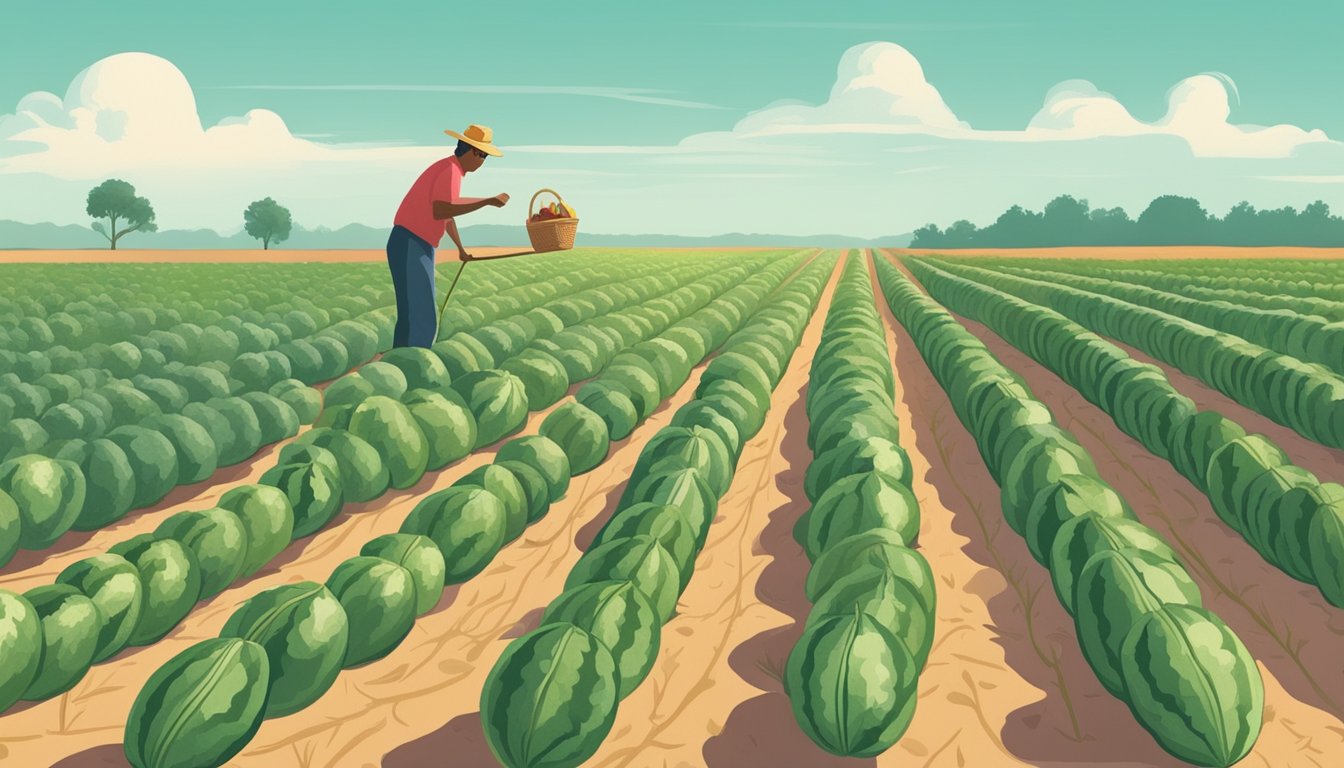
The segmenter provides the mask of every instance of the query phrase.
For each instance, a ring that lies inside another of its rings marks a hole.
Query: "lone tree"
[[[110,249],[115,250],[121,237],[133,231],[153,232],[157,230],[154,210],[146,198],[137,196],[132,185],[122,180],[110,179],[91,190],[88,196],[86,210],[88,214],[96,219],[109,219],[109,226],[105,228],[101,221],[95,221],[91,228],[109,239]],[[123,221],[123,228],[118,229],[118,221]]]
[[[250,236],[262,240],[264,249],[268,249],[271,242],[282,242],[289,237],[293,224],[290,211],[268,197],[250,204],[244,213],[245,230]]]

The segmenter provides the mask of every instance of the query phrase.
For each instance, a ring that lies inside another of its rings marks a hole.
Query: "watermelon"
[[[1061,527],[1071,519],[1087,513],[1093,513],[1104,516],[1134,519],[1134,514],[1122,497],[1102,481],[1086,475],[1064,475],[1057,479],[1054,485],[1040,491],[1032,501],[1028,510],[1023,535],[1033,556],[1042,564],[1051,567],[1050,557],[1054,540]]]
[[[234,513],[242,524],[246,541],[241,576],[247,577],[253,575],[283,551],[293,539],[294,513],[284,492],[272,486],[260,484],[249,484],[236,487],[225,493],[218,501],[217,506]]]
[[[1307,539],[1308,555],[1313,580],[1327,600],[1336,607],[1344,607],[1344,509],[1336,503],[1320,510],[1312,519]],[[1331,486],[1332,495],[1339,495],[1340,489],[1332,484],[1326,484]]]
[[[225,509],[213,508],[205,510],[179,512],[165,519],[154,532],[155,537],[177,540],[194,555],[201,572],[200,598],[205,599],[222,591],[241,575],[247,556],[247,535],[242,521],[233,513]]]
[[[908,544],[915,542],[919,529],[919,508],[913,494],[907,487],[892,483],[879,472],[865,472],[849,476],[831,485],[821,496],[816,503],[796,524],[795,537],[804,547],[810,560],[816,561],[833,542],[868,529],[886,527],[897,533]]]
[[[518,461],[530,465],[541,473],[548,483],[551,504],[564,496],[568,489],[571,475],[568,457],[562,448],[554,441],[547,437],[539,435],[532,435],[512,439],[501,445],[495,457],[499,461]]]
[[[550,603],[540,621],[540,626],[558,623],[567,623],[582,629],[603,645],[610,653],[616,665],[619,683],[618,697],[624,699],[644,680],[656,659],[660,642],[661,626],[653,606],[631,580],[586,583],[566,591]]]
[[[627,390],[615,382],[603,380],[596,380],[583,385],[575,394],[578,402],[599,416],[607,427],[610,440],[615,441],[623,440],[630,435],[640,420],[640,416]]]
[[[922,669],[933,643],[933,612],[924,606],[924,597],[909,583],[893,572],[877,568],[868,568],[855,571],[837,580],[819,595],[808,617],[809,624],[820,621],[829,616],[852,616],[856,608],[874,620],[902,643],[913,659],[917,669]]]
[[[256,643],[236,638],[211,638],[188,647],[154,672],[136,697],[128,716],[123,741],[126,758],[134,768],[159,768],[163,766],[224,765],[250,742],[265,716],[270,674],[266,649]]]
[[[266,471],[259,480],[260,484],[275,487],[285,494],[293,513],[292,539],[298,539],[316,532],[326,526],[339,512],[343,504],[343,492],[339,477],[339,470],[330,468],[335,465],[335,458],[324,449],[314,448],[331,456],[330,463],[314,461],[303,463],[282,463]]]
[[[524,385],[514,374],[496,370],[487,370],[469,373],[453,381],[452,387],[462,398],[473,415],[477,425],[477,437],[474,449],[494,443],[517,430],[523,425],[529,406]]]
[[[1074,611],[1077,634],[1085,657],[1105,687],[1118,697],[1123,695],[1119,653],[1129,632],[1142,617],[1166,604],[1201,606],[1199,589],[1180,565],[1148,552],[1127,548],[1100,551],[1088,561],[1079,575],[1074,588]]]
[[[327,580],[326,587],[340,602],[350,626],[349,639],[341,666],[345,668],[357,667],[385,656],[397,647],[409,633],[414,623],[417,597],[414,579],[411,573],[400,565],[378,557],[356,556],[341,563]]]
[[[852,757],[874,757],[891,747],[905,733],[914,715],[918,669],[905,645],[874,619],[856,608],[851,614],[830,616],[809,624],[789,656],[785,671],[785,686],[797,724],[818,746],[834,754]]]
[[[429,458],[428,442],[406,406],[390,397],[375,394],[357,406],[350,419],[349,432],[365,441],[377,450],[388,470],[391,487],[401,489],[408,488],[418,482],[425,472]]]
[[[43,650],[43,636],[41,620],[31,603],[24,596],[0,589],[0,659],[4,660],[0,665],[0,711],[6,710],[21,698],[37,674]]]
[[[1129,548],[1144,550],[1166,561],[1181,564],[1180,560],[1164,539],[1154,531],[1135,520],[1094,511],[1082,514],[1065,522],[1056,533],[1050,555],[1050,570],[1056,593],[1061,603],[1070,613],[1074,613],[1074,586],[1085,565],[1099,552]]]
[[[294,713],[313,703],[332,686],[340,672],[348,645],[350,631],[344,608],[324,585],[308,581],[272,587],[248,599],[232,614],[219,633],[220,638],[237,638],[260,645],[267,654],[269,684],[264,717],[272,718]]]
[[[100,621],[97,642],[91,663],[97,663],[112,657],[124,648],[139,620],[144,591],[139,571],[123,557],[113,554],[100,554],[83,559],[66,567],[57,577],[56,583],[72,586],[91,599],[99,611]]]
[[[544,625],[509,644],[487,678],[481,696],[480,709],[485,735],[495,758],[510,768],[579,766],[597,751],[614,723],[620,692],[620,675],[612,655],[597,638],[571,623],[560,622]]]
[[[18,547],[31,550],[44,549],[55,543],[77,520],[85,503],[86,487],[84,476],[78,465],[72,462],[35,455],[26,455],[0,464],[0,492],[16,505],[21,523],[16,526],[11,522],[9,527],[12,532],[17,527]],[[0,550],[12,548],[13,544],[0,543]]]
[[[175,539],[157,539],[153,534],[142,534],[110,547],[108,553],[122,556],[138,570],[143,590],[139,618],[126,642],[128,646],[149,645],[163,638],[188,614],[201,595],[202,571],[192,552]]]
[[[360,556],[378,557],[401,566],[411,574],[416,590],[415,615],[420,616],[430,611],[438,602],[442,595],[445,584],[446,566],[442,554],[432,540],[422,535],[397,533],[383,535],[369,541],[360,550]]]
[[[550,507],[550,485],[545,477],[533,466],[519,461],[496,461],[491,466],[506,470],[514,476],[523,493],[525,516],[524,527],[544,517]],[[509,532],[513,532],[518,527],[515,519],[510,516]],[[517,529],[517,535],[521,535],[523,529]]]
[[[365,440],[346,431],[323,428],[315,428],[298,437],[294,444],[325,449],[333,455],[339,465],[339,474],[344,501],[354,503],[367,502],[382,495],[389,487],[389,472],[379,452]]]
[[[458,395],[452,390],[435,391],[426,389],[411,389],[403,398],[403,402],[426,440],[428,470],[437,470],[469,454],[477,442],[477,429],[474,417]]]
[[[571,474],[575,476],[588,472],[597,466],[606,458],[609,449],[610,435],[606,422],[593,410],[575,400],[570,400],[559,406],[546,417],[538,430],[541,435],[555,442],[564,452],[569,462]]]
[[[103,617],[95,603],[76,588],[67,584],[53,584],[33,588],[24,594],[42,627],[42,649],[35,676],[21,697],[26,701],[40,701],[68,691],[82,678],[89,668],[97,651]]]
[[[493,494],[479,487],[457,486],[428,495],[416,506],[403,522],[400,529],[402,533],[421,534],[432,540],[439,549],[446,565],[445,584],[464,583],[485,568],[505,542],[506,512],[503,503]]]
[[[531,508],[527,492],[518,476],[504,468],[493,464],[486,464],[463,476],[453,483],[451,487],[476,487],[486,490],[502,503],[505,513],[505,542],[512,541],[522,534],[528,525]]]
[[[1229,766],[1244,758],[1256,741],[1264,718],[1264,689],[1259,670],[1243,643],[1219,618],[1202,608],[1183,605],[1167,605],[1142,617],[1126,637],[1119,653],[1121,681],[1136,719],[1168,753],[1188,762],[1208,766]]]
[[[585,583],[615,580],[630,580],[643,593],[655,610],[660,621],[667,622],[675,613],[681,582],[679,566],[670,554],[653,535],[636,535],[630,537],[613,539],[588,550],[573,567],[565,583],[565,588],[570,589]]]
[[[935,609],[935,585],[932,572],[925,558],[907,546],[899,534],[888,528],[874,528],[835,541],[812,565],[807,576],[805,589],[809,600],[815,602],[831,585],[850,574],[872,569],[889,572],[908,583],[919,596],[924,610],[932,616]]]
[[[684,590],[693,572],[695,557],[698,552],[696,532],[677,507],[671,505],[640,502],[627,506],[619,507],[594,538],[590,548],[619,539],[642,535],[650,535],[657,539],[676,564],[680,575],[680,589]]]

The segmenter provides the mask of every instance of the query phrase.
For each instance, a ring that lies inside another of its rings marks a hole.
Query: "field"
[[[1334,252],[1144,250],[1084,260],[1078,251],[963,255],[860,251],[595,249],[474,264],[462,276],[433,350],[390,350],[394,313],[386,267],[367,252],[227,255],[223,263],[178,263],[153,252],[124,264],[80,263],[79,254],[5,253],[0,294],[0,765],[33,766],[667,766],[1333,766],[1344,761],[1344,264]],[[440,266],[440,291],[457,267]]]

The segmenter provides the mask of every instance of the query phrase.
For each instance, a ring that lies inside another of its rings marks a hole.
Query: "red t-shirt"
[[[463,171],[456,156],[450,156],[434,163],[419,176],[405,196],[395,215],[394,224],[405,227],[437,249],[445,231],[445,220],[433,218],[433,203],[437,201],[450,203],[458,201]]]

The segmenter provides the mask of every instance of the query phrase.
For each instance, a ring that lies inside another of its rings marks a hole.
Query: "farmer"
[[[417,178],[399,206],[387,246],[387,256],[395,291],[397,313],[393,346],[431,347],[437,332],[436,324],[434,256],[445,230],[457,246],[459,258],[464,262],[473,259],[461,243],[455,218],[486,206],[503,207],[510,198],[504,193],[488,198],[461,198],[459,191],[463,175],[479,169],[487,156],[501,156],[502,152],[492,143],[492,130],[472,123],[462,134],[447,129],[445,133],[459,140],[453,156],[436,161]]]

